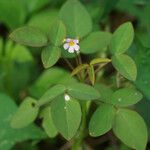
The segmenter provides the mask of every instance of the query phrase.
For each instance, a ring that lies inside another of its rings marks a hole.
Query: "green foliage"
[[[15,44],[15,45],[10,41],[5,42],[1,41],[1,48],[0,53],[1,51],[0,58],[0,66],[1,70],[0,75],[0,83],[1,81],[0,89],[1,91],[5,91],[11,95],[15,97],[15,96],[18,97],[18,93],[25,87],[26,87],[30,80],[31,74],[32,76],[32,72],[31,70],[35,71],[34,66],[35,68],[35,62],[31,54],[27,48],[23,46]],[[20,83],[21,84],[16,84],[16,83]]]
[[[109,131],[112,127],[113,120],[115,115],[115,108],[114,110],[113,106],[105,104],[102,104],[102,105],[98,107],[96,111],[94,113],[90,121],[89,126],[89,131],[90,135],[95,137],[96,135],[96,137],[104,134]]]
[[[58,47],[52,46],[48,46],[46,47],[42,50],[42,54],[41,55],[43,64],[45,68],[48,68],[52,66],[57,62],[61,55],[61,49]]]
[[[13,29],[22,25],[23,25],[24,21],[25,21],[26,15],[25,7],[23,5],[22,1],[18,0],[9,1],[7,0],[1,0],[0,3],[0,18],[1,22],[6,24],[7,27]]]
[[[29,0],[14,0],[10,2],[1,0],[0,5],[1,38],[0,43],[0,90],[14,98],[17,104],[21,103],[18,109],[12,100],[3,94],[0,94],[0,149],[9,150],[15,143],[27,140],[25,143],[20,143],[12,149],[41,149],[42,144],[38,147],[37,142],[46,137],[41,130],[31,123],[36,120],[36,124],[41,125],[48,137],[54,139],[49,142],[43,142],[45,147],[49,147],[53,149],[62,149],[66,147],[73,150],[82,149],[90,149],[84,139],[90,134],[89,139],[93,149],[100,147],[103,143],[98,143],[98,146],[92,145],[91,137],[103,136],[109,145],[104,145],[103,149],[113,149],[126,150],[128,149],[124,144],[133,149],[140,150],[145,150],[148,138],[146,126],[141,116],[137,112],[122,107],[129,107],[134,108],[140,112],[148,124],[148,130],[150,128],[147,108],[142,100],[137,106],[137,103],[146,96],[149,98],[149,49],[148,38],[150,34],[149,21],[149,13],[150,3],[145,0],[140,1],[136,0],[132,1],[128,0],[124,1],[112,0],[97,0],[93,1],[77,0],[54,0]],[[54,137],[60,133],[68,142],[62,148],[56,147],[57,143],[64,143],[64,139]],[[14,41],[26,46],[17,45],[7,40],[7,36],[11,29],[16,29],[10,34],[10,38]],[[125,20],[133,20],[124,23],[117,28],[115,28]],[[137,87],[144,95],[144,96],[135,88]],[[134,41],[134,31],[137,36]],[[26,47],[25,46],[35,47],[38,49]],[[118,139],[113,140],[115,135]],[[114,136],[112,132],[108,132],[113,129]],[[114,31],[113,35],[110,31]],[[60,67],[53,67],[55,65]],[[132,25],[134,25],[135,31]],[[21,27],[18,29],[14,28]]]
[[[62,21],[58,20],[56,21],[55,21],[51,27],[49,34],[49,38],[52,44],[55,44],[53,45],[57,46],[61,45],[66,36],[66,28]]]
[[[37,101],[34,99],[30,97],[27,97],[22,103],[18,109],[17,111],[12,118],[11,122],[11,126],[14,128],[22,128],[27,126],[33,122],[37,116],[38,114],[39,108],[37,107],[36,106]]]
[[[94,88],[93,87],[86,84],[80,83],[75,83],[71,85],[70,84],[67,88],[67,92],[70,93],[68,94],[75,98],[82,100],[91,100],[98,99],[100,97],[100,93]]]
[[[125,23],[118,27],[116,31],[113,34],[111,44],[111,50],[113,54],[121,54],[125,52],[130,46],[133,40],[134,34],[134,32],[132,24],[130,22],[126,22],[128,23]]]
[[[113,90],[107,86],[103,84],[97,84],[96,83],[95,88],[100,92],[101,96],[99,100],[104,102],[107,103],[111,103],[111,99],[113,92]]]
[[[146,95],[147,99],[150,99],[150,91],[149,93],[150,85],[149,86],[150,78],[150,70],[149,66],[150,64],[149,55],[149,51],[150,49],[144,46],[139,39],[136,39],[135,47],[129,51],[129,53],[133,59],[134,59],[137,66],[137,78],[135,82],[134,83],[137,87],[144,95],[145,97]]]
[[[128,88],[124,88],[120,89],[113,93],[111,97],[111,103],[118,106],[128,106],[133,105],[142,99],[142,94],[134,89]]]
[[[41,47],[47,45],[48,40],[47,39],[46,35],[39,30],[38,28],[28,27],[23,27],[19,28],[14,31],[10,34],[10,38],[15,41],[21,44],[34,47]]]
[[[127,145],[132,148],[134,149],[141,150],[145,150],[147,139],[147,129],[145,124],[144,121],[141,116],[139,116],[136,112],[126,109],[119,109],[115,117],[113,128],[113,130],[116,136]]]
[[[92,28],[92,22],[91,18],[88,13],[87,11],[81,3],[77,0],[67,0],[65,4],[62,7],[60,11],[60,17],[64,22],[66,26],[67,30],[67,36],[74,38],[81,38],[85,36],[89,33],[91,32]]]
[[[16,112],[17,108],[17,107],[13,100],[6,95],[1,93],[0,94],[0,128],[0,149],[9,150],[15,143],[31,139],[38,140],[42,139],[46,137],[44,133],[37,127],[35,125],[31,125],[25,128],[21,129],[15,129],[11,128],[10,123],[10,121],[14,113]]]
[[[137,74],[137,70],[136,65],[132,58],[127,55],[123,54],[120,54],[120,55],[113,56],[112,58],[112,62],[113,66],[117,69],[118,72],[126,78],[132,81],[135,81],[136,79]]]
[[[57,67],[52,67],[52,68],[45,70],[37,79],[30,88],[30,91],[31,95],[37,98],[39,98],[45,93],[48,88],[50,88],[50,86],[57,84],[67,84],[65,85],[72,84],[73,84],[77,81],[73,78],[72,78],[68,71],[65,70],[65,69]]]
[[[51,107],[46,107],[46,109],[45,107],[43,111],[42,109],[41,116],[42,120],[43,118],[42,122],[42,126],[44,130],[50,138],[51,138],[55,137],[58,133],[56,128],[53,122],[51,114]]]
[[[37,103],[37,105],[40,105],[48,103],[55,98],[63,93],[64,93],[65,89],[66,89],[65,86],[61,85],[56,85],[46,91],[42,97],[41,97]]]
[[[56,9],[49,9],[51,10],[47,9],[49,10],[44,10],[40,12],[33,15],[30,19],[27,24],[30,26],[39,28],[40,30],[47,34],[50,29],[51,29],[52,25],[57,18],[58,16],[58,10]],[[49,20],[51,21],[48,21]]]
[[[81,109],[79,104],[76,100],[71,97],[70,96],[70,100],[65,100],[63,95],[62,95],[58,97],[53,101],[52,100],[51,109],[52,117],[55,125],[57,129],[62,135],[62,136],[68,140],[70,140],[76,133],[80,123],[81,119]]]
[[[101,51],[104,51],[105,47],[106,49],[110,43],[111,38],[111,34],[108,32],[96,31],[98,32],[93,32],[89,34],[86,38],[82,40],[80,44],[81,48],[81,52],[85,54],[89,54]]]

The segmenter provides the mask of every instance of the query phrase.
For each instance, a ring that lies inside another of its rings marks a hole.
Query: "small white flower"
[[[64,97],[65,100],[68,101],[70,100],[70,96],[67,94],[65,94]]]
[[[76,51],[78,54],[79,52],[80,46],[77,44],[79,44],[79,40],[77,39],[72,39],[69,38],[65,39],[65,41],[66,42],[63,46],[66,51],[67,49],[69,53],[74,53]]]

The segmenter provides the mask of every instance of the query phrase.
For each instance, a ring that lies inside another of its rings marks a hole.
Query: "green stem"
[[[120,76],[119,72],[117,72],[116,77],[116,84],[117,88],[120,88],[120,83],[121,85],[120,80]]]

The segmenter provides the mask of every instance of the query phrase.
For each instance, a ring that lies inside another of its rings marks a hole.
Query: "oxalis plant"
[[[86,9],[84,7],[78,0],[69,0],[62,6],[57,20],[55,20],[47,35],[43,33],[37,28],[27,26],[17,29],[10,34],[11,39],[23,45],[42,48],[42,52],[41,56],[44,68],[48,68],[54,66],[61,57],[64,61],[71,69],[70,75],[74,82],[61,84],[55,84],[54,86],[50,86],[40,98],[39,100],[32,97],[26,97],[21,104],[17,111],[12,118],[11,122],[11,126],[16,129],[26,127],[38,118],[42,119],[41,126],[50,138],[54,138],[57,134],[61,134],[69,143],[70,148],[76,150],[83,148],[85,139],[87,136],[96,137],[102,136],[108,132],[108,134],[113,134],[126,145],[132,149],[141,150],[145,150],[148,136],[145,123],[141,116],[131,107],[142,99],[142,94],[136,90],[132,82],[136,80],[137,70],[134,60],[125,53],[131,45],[134,37],[134,30],[131,23],[127,22],[121,25],[112,33],[105,31],[92,31],[92,20]],[[116,74],[116,83],[104,85],[98,79],[99,76],[105,77],[105,71],[110,64],[114,67]],[[95,58],[91,57],[89,62],[82,58],[86,55],[94,54]],[[76,67],[70,59],[76,62]]]

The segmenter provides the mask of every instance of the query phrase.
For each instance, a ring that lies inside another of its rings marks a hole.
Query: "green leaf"
[[[72,71],[71,75],[73,76],[80,72],[80,71],[85,69],[88,68],[89,65],[87,64],[82,64],[78,66]]]
[[[22,1],[26,4],[24,5],[28,5],[26,6],[27,8],[29,13],[32,14],[36,11],[37,12],[40,10],[44,10],[42,9],[45,5],[46,6],[52,1],[50,0],[41,0],[43,1],[37,0],[30,0],[30,4],[28,0],[24,0]]]
[[[112,127],[113,120],[115,115],[115,110],[112,105],[102,104],[101,106],[97,108],[97,109],[92,116],[92,117],[89,124],[89,131],[90,135],[95,137],[100,136],[104,134],[109,131]]]
[[[63,42],[66,37],[66,28],[64,24],[61,20],[56,20],[51,27],[49,34],[48,32],[49,38],[49,39],[53,45],[54,44],[56,46],[60,46]]]
[[[42,126],[49,137],[51,138],[55,137],[58,133],[56,128],[53,122],[51,114],[51,107],[49,106],[45,108],[44,109],[41,113],[41,117],[43,118],[42,122]]]
[[[136,79],[137,74],[137,70],[136,65],[132,58],[124,54],[120,54],[122,55],[117,55],[112,57],[112,63],[115,68],[116,68],[119,73],[129,80],[135,81]]]
[[[93,86],[95,83],[95,73],[94,68],[91,64],[88,68],[88,72],[89,78]]]
[[[56,85],[47,90],[37,103],[38,106],[40,106],[50,102],[55,98],[63,93],[64,93],[65,89],[66,89],[65,86],[61,85],[57,84],[59,85]]]
[[[86,84],[80,83],[75,83],[70,85],[69,85],[67,89],[69,94],[70,95],[74,98],[76,98],[82,100],[91,100],[98,99],[100,97],[100,93],[93,87]]]
[[[121,54],[125,52],[130,46],[133,40],[134,36],[134,30],[132,24],[129,22],[127,22],[125,23],[120,26],[119,27],[113,34],[111,44],[111,52],[114,54]]]
[[[101,95],[101,97],[97,100],[103,101],[103,102],[111,104],[111,99],[113,92],[113,91],[110,87],[106,86],[108,85],[100,84],[99,83],[94,86],[97,90],[98,90]]]
[[[136,41],[135,49],[131,49],[129,52],[132,58],[134,59],[137,66],[137,78],[135,82],[134,83],[139,90],[143,93],[145,97],[147,97],[148,100],[150,100],[150,91],[149,93],[150,85],[150,66],[149,68],[150,64],[150,58],[149,60],[150,55],[149,50],[150,52],[150,48],[144,47],[141,42],[142,41],[139,41],[136,37],[136,39],[135,43]]]
[[[113,130],[116,136],[124,143],[130,147],[137,150],[145,150],[146,145],[148,137],[147,133],[147,129],[144,121],[142,117],[137,113],[131,110],[125,109],[119,109],[117,113],[114,121]]]
[[[14,44],[13,41],[6,41],[4,46],[3,47],[2,52],[5,48],[5,55],[2,56],[1,62],[0,64],[8,67],[3,67],[3,70],[1,67],[1,71],[2,71],[4,75],[1,78],[1,85],[0,90],[2,91],[5,86],[5,92],[6,92],[16,98],[18,98],[18,93],[24,89],[25,88],[27,88],[27,85],[30,81],[31,83],[31,74],[32,76],[34,72],[35,74],[35,62],[32,55],[27,47],[18,44]],[[2,87],[3,85],[3,89]]]
[[[62,136],[68,140],[69,140],[76,134],[77,130],[79,127],[81,119],[81,110],[80,105],[77,100],[74,99],[70,97],[70,100],[65,100],[63,96],[64,95],[62,95],[53,100],[51,104],[51,108],[52,118],[57,129],[62,135]]]
[[[43,64],[45,68],[48,68],[54,65],[59,59],[61,55],[61,49],[58,47],[52,46],[48,46],[46,47],[42,50],[42,54],[41,55]]]
[[[138,91],[134,89],[128,88],[123,88],[121,89],[120,89],[113,93],[112,98],[111,96],[111,100],[112,104],[119,106],[124,106],[122,107],[129,106],[135,104],[142,99],[142,94]]]
[[[30,97],[27,97],[21,104],[17,111],[12,118],[11,122],[11,126],[14,128],[22,128],[27,126],[33,122],[36,118],[38,114],[39,108],[35,106],[37,101],[34,99]]]
[[[80,51],[85,54],[89,54],[94,53],[99,51],[103,51],[110,43],[111,37],[111,33],[99,31],[95,32],[93,32],[86,37],[86,38],[81,41],[80,46]]]
[[[64,84],[62,85],[74,84],[76,81],[70,74],[68,71],[62,68],[58,67],[52,67],[52,68],[45,70],[37,79],[30,88],[30,94],[34,97],[39,98],[44,94],[47,89],[49,89],[49,87],[57,84]]]
[[[85,36],[90,32],[91,32],[92,28],[92,21],[90,16],[87,11],[81,3],[77,0],[67,0],[67,1],[62,7],[60,11],[60,18],[62,19],[66,26],[67,32],[68,33],[67,36],[73,38],[81,38]]]
[[[27,27],[22,27],[17,29],[10,34],[10,38],[16,42],[17,42],[24,45],[35,47],[41,47],[47,45],[47,40],[48,42],[46,35],[43,33],[37,28],[26,26]]]
[[[10,125],[10,121],[14,113],[16,112],[17,108],[16,104],[15,104],[14,100],[7,96],[7,95],[0,93],[0,128],[0,149],[7,150],[13,149],[12,148],[15,144],[16,143],[28,140],[40,140],[46,137],[46,136],[42,130],[36,126],[32,124],[25,128],[21,129],[13,129]]]
[[[43,10],[38,13],[37,12],[33,15],[32,16],[29,21],[28,24],[30,26],[39,28],[40,30],[47,34],[50,30],[54,22],[58,17],[58,11],[60,10],[56,9],[51,9],[53,8],[45,10]],[[49,20],[51,21],[46,21]]]
[[[8,1],[4,0],[0,0],[0,17],[1,23],[2,23],[10,29],[14,29],[18,27],[23,25],[25,22],[27,13],[26,12],[25,7],[22,2],[23,1],[18,0]]]
[[[107,63],[111,62],[111,59],[105,58],[94,58],[90,63],[90,65],[96,65],[100,63]]]

